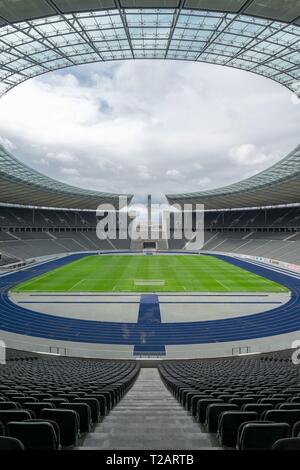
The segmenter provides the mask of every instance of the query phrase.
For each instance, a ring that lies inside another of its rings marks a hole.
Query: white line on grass
[[[84,281],[88,280],[84,278],[85,279],[82,279],[78,281],[69,289],[68,288],[68,292],[72,290],[78,285]]]
[[[42,280],[46,277],[50,275],[51,271],[48,271],[42,275],[33,277],[33,278],[18,285],[15,287],[18,288],[20,286],[22,286],[22,288],[25,288],[38,281]]]
[[[215,279],[219,285],[220,284],[226,291],[230,291],[230,289],[220,281],[217,279]]]

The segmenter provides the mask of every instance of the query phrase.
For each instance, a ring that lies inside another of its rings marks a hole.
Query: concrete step
[[[203,447],[208,447],[213,446],[209,434],[202,434],[188,433],[180,435],[176,432],[172,434],[158,435],[147,435],[139,433],[126,435],[126,434],[117,432],[112,434],[96,432],[98,433],[91,433],[86,439],[83,446],[94,447],[99,449],[112,450],[112,449],[117,450],[123,448],[145,450],[164,449],[169,450],[178,450],[199,449]]]
[[[181,409],[171,407],[155,407],[155,410],[149,403],[148,405],[140,406],[141,407],[135,406],[125,406],[121,408],[116,408],[110,412],[109,416],[120,415],[126,413],[134,413],[139,414],[147,412],[150,409],[157,414],[162,414],[171,416],[174,415],[183,416],[187,416],[187,413],[183,408]]]
[[[118,429],[118,433],[123,433],[130,432],[130,434],[136,434],[134,433],[140,434],[140,429],[142,424],[143,424],[144,432],[151,433],[158,433],[163,425],[163,422],[157,423],[150,423],[146,421],[144,423],[130,423],[126,425],[126,423],[120,424],[117,425]],[[181,425],[177,423],[173,423],[168,425],[168,435],[176,435],[184,433],[194,433],[199,434],[199,430],[195,427],[191,425],[190,426],[186,425]],[[95,430],[96,433],[98,429],[101,432],[107,433],[111,432],[112,428],[111,423],[103,423],[103,425]]]
[[[209,434],[203,432],[199,426],[181,406],[165,387],[159,376],[157,369],[146,368],[141,370],[140,374],[135,384],[128,393],[103,421],[96,426],[94,432],[88,434],[80,448],[115,450],[159,450],[163,449],[172,450],[187,450],[217,447],[216,439]]]
[[[137,423],[142,423],[145,421],[149,422],[147,423],[156,422],[160,421],[163,425],[167,418],[168,423],[180,423],[183,425],[192,423],[194,420],[190,419],[188,421],[186,416],[171,416],[167,414],[154,413],[150,416],[144,413],[121,413],[109,416],[102,422],[107,424],[120,423],[128,422],[129,419]]]

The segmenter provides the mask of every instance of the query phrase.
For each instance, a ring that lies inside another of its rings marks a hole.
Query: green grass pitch
[[[287,288],[216,258],[210,256],[188,255],[155,255],[151,256],[141,255],[97,255],[88,256],[25,282],[15,287],[13,292],[150,292],[286,292]]]

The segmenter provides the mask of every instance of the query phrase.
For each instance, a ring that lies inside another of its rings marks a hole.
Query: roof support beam
[[[123,8],[122,8],[119,0],[115,0],[115,3],[116,5],[121,18],[122,23],[124,28],[127,39],[131,52],[133,58],[135,58],[134,49],[132,43],[132,41],[129,29],[125,12]]]
[[[174,58],[210,62],[215,64],[226,65],[250,71],[274,80],[291,89],[296,76],[297,65],[295,57],[288,54],[298,53],[298,42],[300,38],[300,27],[294,26],[288,37],[272,37],[279,31],[286,31],[288,24],[279,25],[268,20],[260,20],[261,27],[258,34],[251,26],[258,22],[244,15],[254,0],[243,1],[243,5],[236,14],[210,12],[199,10],[188,13],[183,25],[180,19],[185,11],[185,0],[178,0],[178,6],[167,12],[158,9],[154,13],[144,8],[141,12],[136,10],[131,14],[136,16],[133,26],[129,23],[127,12],[132,11],[123,8],[118,0],[113,11],[97,11],[65,14],[57,6],[55,0],[44,0],[57,15],[48,18],[13,24],[8,23],[0,29],[0,50],[3,45],[0,57],[3,71],[2,75],[15,85],[18,77],[18,83],[47,72],[78,64],[93,63],[98,61],[142,57]],[[243,54],[256,47],[265,55],[257,57],[253,54]],[[173,43],[177,30],[180,30],[180,40],[176,48]],[[7,84],[7,88],[1,87],[2,94],[14,86]],[[131,39],[136,29],[138,41]],[[167,22],[161,16],[167,14]],[[268,65],[266,72],[261,66]],[[284,62],[275,60],[282,58]]]
[[[170,34],[168,40],[165,54],[165,58],[167,58],[169,50],[173,37],[182,9],[184,8],[185,0],[180,0],[179,3],[178,7],[175,10],[171,27]]]
[[[198,61],[203,53],[224,33],[225,33],[228,28],[235,21],[241,16],[248,7],[252,4],[254,0],[246,0],[246,1],[236,14],[235,14],[233,18],[228,21],[224,27],[222,27],[224,22],[226,22],[226,15],[223,17],[218,26],[206,43],[206,44],[200,52],[196,59],[196,61]]]
[[[93,43],[87,32],[83,30],[83,29],[79,23],[75,15],[73,16],[74,20],[75,21],[79,28],[79,31],[66,16],[56,5],[52,0],[45,0],[55,11],[56,13],[62,17],[74,32],[80,36],[84,43],[87,43],[91,48],[98,56],[101,61],[103,61],[103,58]]]
[[[243,54],[253,49],[253,47],[256,47],[261,44],[265,41],[269,41],[275,34],[282,32],[289,26],[290,26],[290,23],[286,24],[285,24],[280,28],[274,28],[274,30],[267,36],[262,36],[262,38],[257,40],[257,38],[253,38],[248,44],[248,45],[241,49],[240,51],[227,61],[225,65],[229,64],[232,61],[238,58]],[[273,55],[272,57],[265,60],[260,63],[260,65],[264,65],[276,57],[277,59],[277,56]],[[273,22],[271,25],[265,27],[260,33],[261,36],[268,28],[272,27]],[[298,43],[300,39],[300,37],[296,40],[294,44]]]
[[[24,53],[19,51],[17,46],[13,49],[10,44],[5,40],[5,35],[4,37],[0,37],[0,42],[2,42],[7,48],[7,52],[11,55],[15,56],[17,60],[18,59],[23,59],[31,63],[35,66],[38,66],[44,68],[46,72],[51,70],[49,68],[37,61],[31,57]]]
[[[8,25],[20,33],[27,35],[33,42],[37,42],[44,46],[45,45],[45,41],[47,41],[47,37],[36,30],[36,28],[31,24],[27,31],[22,29],[15,23],[7,23]],[[64,55],[62,51],[50,42],[50,45],[53,50],[55,50],[58,55],[68,61],[70,61],[67,56]],[[37,37],[30,33],[31,30],[33,30],[41,37]],[[23,55],[26,59],[27,60],[32,60],[32,58],[27,56],[28,55],[23,54]],[[43,66],[44,65],[37,62],[37,65]],[[50,71],[49,67],[47,70]]]

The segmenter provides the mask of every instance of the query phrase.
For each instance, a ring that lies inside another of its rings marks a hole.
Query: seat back
[[[188,411],[190,411],[192,407],[192,403],[197,399],[204,398],[209,398],[205,393],[201,393],[196,391],[192,392],[189,392],[186,397],[186,406],[185,406]]]
[[[55,408],[55,407],[52,403],[42,402],[25,402],[23,406],[27,409],[33,411],[35,414],[37,419],[41,418],[41,410],[45,408]]]
[[[295,437],[300,437],[300,421],[299,421],[295,423],[292,430],[292,436]]]
[[[299,404],[295,403],[282,403],[284,404],[280,404],[278,407],[279,410],[300,410],[300,402]]]
[[[218,399],[201,399],[198,401],[197,408],[197,421],[200,423],[204,423],[206,418],[206,415],[207,407],[212,404],[223,403],[224,405],[224,402],[222,400]]]
[[[94,393],[89,394],[89,397],[95,398],[98,400],[100,409],[101,416],[104,417],[109,409],[110,409],[108,405],[108,401],[106,396],[100,393],[96,393],[92,392]],[[76,401],[77,401],[77,399],[73,400]]]
[[[275,398],[267,397],[269,398],[264,398],[260,400],[259,399],[259,403],[269,403],[273,405],[274,407],[278,404],[280,404],[286,402],[286,400],[281,398]]]
[[[15,397],[11,397],[11,401],[18,403],[23,407],[23,404],[26,402],[34,402],[38,401],[35,397],[29,396],[13,396]]]
[[[210,396],[206,394],[201,392],[201,393],[192,396],[191,402],[189,410],[192,416],[195,417],[197,416],[197,409],[198,403],[200,399],[208,399],[212,398]]]
[[[290,426],[286,423],[259,423],[254,422],[245,424],[243,427],[240,435],[240,439],[238,443],[238,448],[242,450],[255,449],[271,449],[273,445],[276,441],[280,439],[289,437],[290,430]]]
[[[239,444],[241,439],[241,435],[243,431],[244,426],[248,424],[251,424],[253,421],[248,422],[248,421],[241,423],[238,429],[237,442],[237,448],[239,448]],[[265,424],[269,423],[273,424],[273,422],[272,421],[268,421],[262,420],[261,418],[253,422],[256,424]]]
[[[273,393],[272,398],[280,398],[286,400],[292,396],[292,394],[288,393],[276,393],[278,394],[274,394]]]
[[[206,423],[207,431],[210,433],[216,433],[218,429],[218,423],[220,414],[225,411],[236,410],[238,410],[238,405],[229,403],[224,403],[220,404],[212,404],[208,406],[206,416]]]
[[[54,428],[51,423],[47,422],[11,422],[7,424],[7,432],[8,436],[13,437],[20,440],[23,444],[26,450],[34,450],[38,449],[49,450],[57,450],[57,439],[56,434]]]
[[[60,430],[59,426],[57,422],[49,419],[45,420],[46,419],[30,419],[32,420],[25,421],[23,422],[28,422],[32,423],[36,422],[37,423],[42,423],[46,422],[51,424],[52,425],[56,435],[57,448],[59,449],[61,447],[60,440]]]
[[[47,420],[47,419],[56,421],[59,426],[60,430],[60,434],[61,444],[64,447],[72,446],[76,445],[79,434],[80,423],[80,419],[78,414],[75,410],[59,409],[43,409],[41,412],[41,418]]]
[[[15,438],[9,437],[0,437],[0,451],[14,451],[25,450],[24,446],[23,446],[22,442]]]
[[[65,393],[59,393],[61,394],[57,395],[57,398],[61,398],[65,400],[65,402],[67,402],[71,401],[75,398],[79,398],[79,394],[78,396],[77,393],[72,392],[69,392]]]
[[[96,394],[100,394],[98,395],[101,396],[105,398],[106,410],[109,411],[111,410],[114,405],[114,396],[112,392],[108,390],[100,389],[98,393],[97,391]]]
[[[16,409],[20,409],[19,403],[18,405],[17,403],[10,401],[6,401],[4,402],[0,402],[0,410],[7,410]]]
[[[296,422],[300,421],[300,410],[285,410],[277,409],[275,410],[270,410],[265,412],[264,415],[264,419],[276,422],[287,423],[292,427],[293,427]]]
[[[231,400],[229,399],[236,398],[231,394],[219,393],[221,394],[218,394],[217,398],[221,399],[222,400],[226,403],[227,403]]]
[[[195,389],[186,389],[181,392],[181,403],[183,407],[187,408],[187,403],[189,399],[190,401],[190,396],[192,396],[197,393],[197,390]],[[102,391],[101,392],[102,394]]]
[[[43,400],[49,398],[53,398],[53,396],[49,393],[37,392],[33,392],[29,395],[37,399],[38,403],[39,402]]]
[[[20,397],[25,395],[23,393],[19,393],[15,390],[10,390],[12,391],[5,391],[4,395],[8,401],[11,401],[11,397],[18,395]]]
[[[272,449],[275,450],[300,450],[300,438],[283,438],[285,439],[280,439],[274,443]]]
[[[289,401],[292,403],[299,403],[300,405],[300,396],[296,396],[298,397],[293,397],[288,400]]]
[[[239,397],[235,398],[231,398],[228,403],[235,404],[240,408],[244,405],[246,404],[255,403],[255,399],[253,398],[242,398]]]
[[[0,423],[1,421],[6,428],[7,423],[11,421],[21,421],[33,418],[29,410],[1,410],[0,413]]]
[[[259,417],[261,417],[262,413],[269,410],[273,409],[273,406],[274,405],[265,403],[267,404],[250,403],[252,404],[247,404],[243,405],[242,410],[243,411],[252,412],[250,411],[258,413]]]
[[[91,412],[91,418],[93,423],[98,423],[100,419],[100,408],[98,400],[95,398],[85,396],[81,398],[75,398],[72,403],[85,403],[90,406]]]
[[[62,404],[60,403],[68,402],[68,400],[64,398],[61,398],[56,397],[52,398],[46,398],[42,400],[42,401],[46,402],[51,403],[56,407],[57,407]]]
[[[225,411],[220,415],[218,425],[218,437],[222,446],[231,447],[235,447],[237,443],[238,430],[241,424],[246,422],[255,421],[259,419],[258,413],[253,411]]]
[[[91,418],[91,409],[89,405],[85,403],[79,402],[75,402],[77,403],[61,403],[60,408],[68,409],[76,411],[79,415],[80,419],[80,431],[81,433],[85,433],[90,432],[91,428],[92,421]]]

